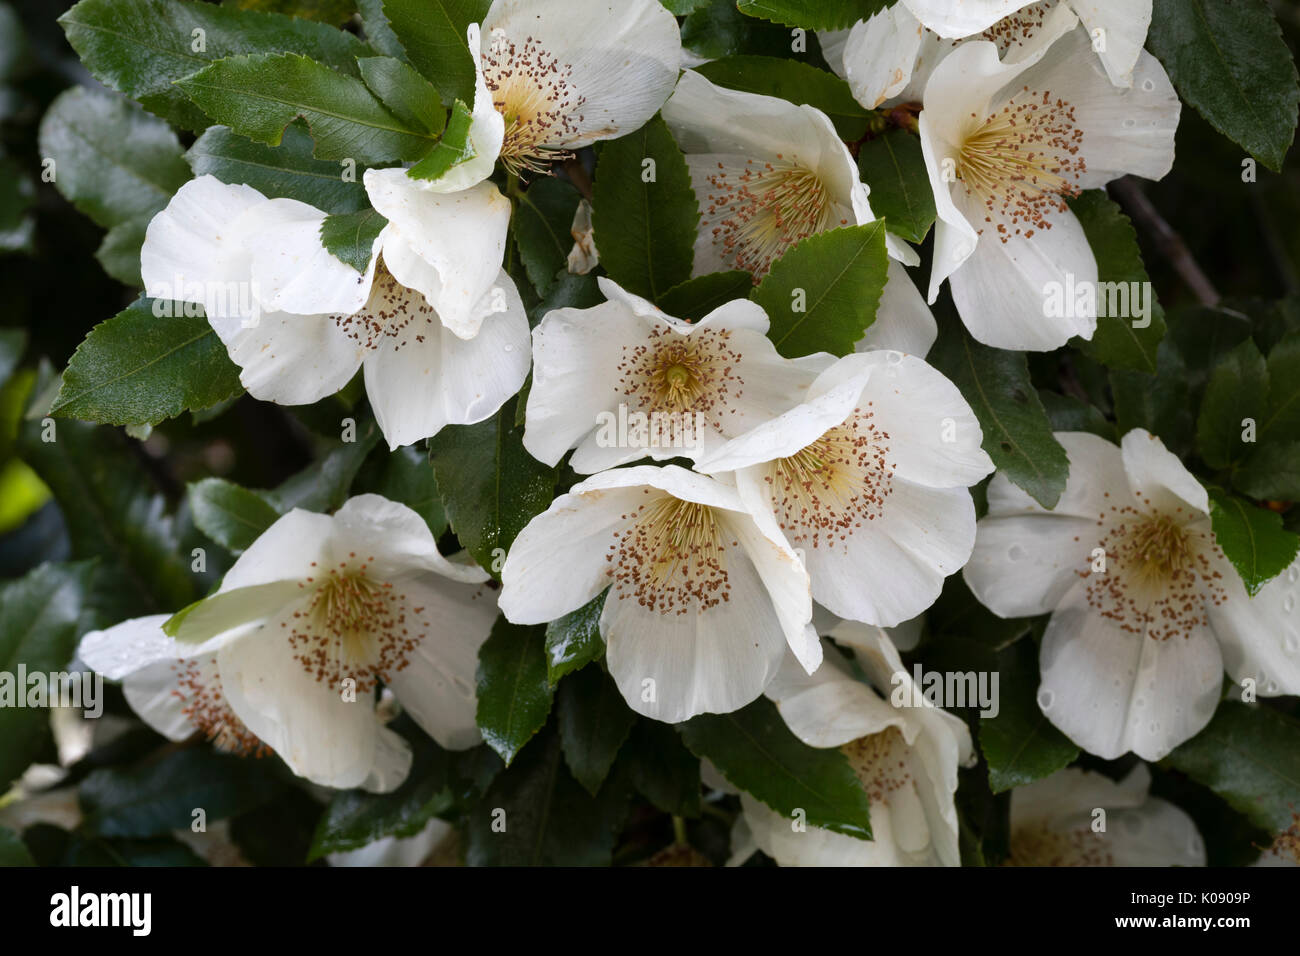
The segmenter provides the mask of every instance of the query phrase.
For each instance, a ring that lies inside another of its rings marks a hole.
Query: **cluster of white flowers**
[[[335,393],[362,368],[369,401],[390,448],[493,416],[530,376],[523,445],[537,460],[586,475],[517,535],[496,584],[472,562],[442,556],[418,514],[371,494],[354,498],[333,516],[291,511],[240,557],[215,594],[176,615],[130,621],[82,640],[81,659],[124,684],[129,701],[152,726],[176,739],[200,729],[231,751],[273,750],[299,775],[328,786],[392,790],[406,775],[411,752],[370,703],[381,685],[444,747],[474,746],[476,654],[499,611],[516,624],[548,623],[605,595],[599,623],[609,671],[633,711],[668,723],[737,710],[766,694],[801,741],[845,752],[872,804],[873,842],[812,828],[805,832],[746,793],[736,839],[785,863],[958,864],[957,771],[975,758],[966,723],[934,706],[897,707],[890,691],[911,681],[887,629],[919,618],[958,570],[983,604],[1001,616],[1053,615],[1042,642],[1042,712],[1089,753],[1158,759],[1207,724],[1224,676],[1255,679],[1262,694],[1300,694],[1295,628],[1296,566],[1250,599],[1210,532],[1206,491],[1153,436],[1131,431],[1120,448],[1088,434],[1059,434],[1071,463],[1068,488],[1050,512],[997,473],[981,522],[969,489],[993,472],[978,419],[955,385],[924,361],[937,325],[907,270],[918,254],[895,236],[879,316],[853,354],[783,358],[767,335],[770,317],[750,299],[725,302],[697,321],[679,320],[601,276],[602,304],[548,311],[533,328],[503,263],[512,203],[489,178],[500,162],[509,176],[538,174],[573,150],[632,132],[660,111],[685,155],[700,211],[694,273],[744,269],[760,280],[786,250],[812,234],[873,221],[868,186],[828,117],[814,107],[720,87],[681,65],[677,21],[657,0],[613,4],[499,0],[467,37],[477,72],[468,160],[427,181],[398,168],[367,170],[363,185],[385,219],[363,274],[328,253],[320,238],[324,211],[203,176],[185,185],[149,226],[141,261],[146,290],[161,295],[180,275],[206,289],[247,282],[256,314],[208,296],[202,305],[255,399],[305,404]],[[1171,166],[1180,105],[1162,68],[1143,48],[1151,3],[904,0],[822,44],[864,108],[920,102],[919,134],[938,211],[929,302],[945,280],[972,336],[1000,349],[1049,350],[1096,330],[1097,315],[1045,316],[1041,290],[1053,281],[1097,279],[1096,259],[1066,199],[1128,173],[1159,179]],[[1013,860],[1203,863],[1196,830],[1178,809],[1146,798],[1145,776],[1114,786],[1071,771],[1015,794]],[[1146,824],[1150,840],[1094,842],[1080,812],[1110,805]],[[678,423],[689,441],[658,442],[652,429],[609,435],[608,422],[631,413]],[[580,222],[573,263],[585,273],[598,255]],[[855,623],[835,633],[852,658],[824,639],[835,619]]]

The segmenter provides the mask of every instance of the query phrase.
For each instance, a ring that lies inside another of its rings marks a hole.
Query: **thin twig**
[[[1110,188],[1132,217],[1153,239],[1159,252],[1166,258],[1202,305],[1215,306],[1222,297],[1195,260],[1183,239],[1160,214],[1133,177],[1125,177],[1111,183]]]

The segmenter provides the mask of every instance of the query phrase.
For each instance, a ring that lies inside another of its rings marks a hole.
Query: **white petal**
[[[244,235],[234,226],[244,213],[268,201],[264,195],[247,185],[224,184],[211,175],[203,175],[183,184],[166,206],[149,223],[141,250],[141,271],[147,295],[161,299],[202,302],[210,319],[219,320],[243,316],[226,291],[250,280],[251,263],[242,241]],[[195,283],[196,298],[190,298],[185,289]],[[218,301],[218,289],[226,301]]]
[[[1077,128],[1084,132],[1079,154],[1086,162],[1087,171],[1078,181],[1079,189],[1095,188],[1128,173],[1159,180],[1170,170],[1174,158],[1175,134],[1182,106],[1163,68],[1151,54],[1139,52],[1130,87],[1115,87],[1098,60],[1088,32],[1081,27],[1066,34],[1036,66],[1016,77],[1016,88],[1026,85],[1033,91],[1045,91],[1070,103]]]
[[[822,748],[837,747],[859,738],[880,732],[892,726],[902,728],[905,723],[904,717],[864,683],[852,676],[841,654],[833,649],[824,647],[824,664],[809,676],[792,655],[787,655],[777,675],[767,687],[765,695],[775,703],[789,729],[808,746]]]
[[[320,785],[343,789],[368,785],[379,791],[394,789],[405,776],[411,760],[410,747],[381,725],[369,700],[362,694],[353,702],[344,700],[340,688],[321,682],[295,658],[296,652],[285,636],[278,620],[272,619],[261,631],[222,647],[218,655],[223,691],[231,708],[247,727],[281,757],[294,773]]]
[[[776,812],[745,792],[742,796],[743,817],[757,846],[783,866],[852,867],[884,867],[904,865],[905,861],[892,837],[889,808],[874,802],[871,808],[873,839],[869,841],[813,826],[798,830],[792,826],[793,820]]]
[[[436,180],[413,180],[419,187],[433,192],[446,193],[457,192],[474,186],[492,174],[503,143],[505,128],[505,117],[496,109],[484,75],[481,52],[482,43],[479,23],[470,23],[467,28],[467,43],[475,66],[476,82],[468,139],[474,153],[473,157],[452,167]]]
[[[915,286],[903,265],[891,258],[888,267],[887,279],[877,311],[876,319],[855,346],[855,351],[894,350],[924,358],[937,338],[937,325],[924,297]]]
[[[89,668],[109,680],[121,680],[130,674],[157,662],[174,660],[179,656],[175,641],[163,632],[162,625],[171,615],[161,614],[127,620],[107,629],[89,632],[80,640],[76,655]]]
[[[501,274],[511,204],[492,183],[483,181],[464,191],[443,194],[422,189],[400,169],[370,170],[364,176],[368,196],[377,211],[386,217],[395,236],[384,237],[385,262],[398,281],[423,293],[448,328],[463,338],[472,338],[486,316],[476,311]],[[427,267],[422,269],[402,243]]]
[[[269,200],[247,212],[239,222],[251,260],[253,291],[264,312],[283,312],[305,316],[336,314],[347,316],[363,308],[369,296],[381,239],[376,237],[366,272],[362,274],[330,253],[321,242],[320,230],[327,213],[294,199],[278,198]]]
[[[331,548],[333,560],[339,561],[352,552],[365,556],[368,565],[380,578],[393,578],[417,571],[430,571],[459,583],[476,584],[488,580],[488,574],[480,568],[450,561],[439,553],[433,535],[424,519],[410,507],[375,494],[362,494],[350,498],[333,516]]]
[[[222,591],[287,580],[303,580],[314,574],[313,562],[319,565],[329,561],[328,543],[333,531],[333,521],[327,516],[295,508],[279,518],[256,539],[239,557],[222,580]]]
[[[1156,508],[1169,511],[1194,509],[1203,514],[1209,514],[1209,499],[1205,489],[1176,456],[1167,450],[1160,439],[1142,429],[1133,429],[1124,436],[1121,445],[1124,466],[1130,488],[1135,496],[1152,503]]]
[[[879,11],[866,21],[858,21],[850,32],[843,50],[843,59],[846,78],[856,100],[868,109],[874,109],[903,91],[911,79],[925,30],[904,4],[899,3]]]
[[[1100,543],[1096,520],[1052,514],[1034,514],[995,516],[991,514],[979,521],[974,551],[963,570],[964,579],[978,600],[997,615],[1005,618],[1033,616],[1053,611],[1082,574],[1088,572],[1091,562],[1091,549]]]
[[[902,0],[902,2],[923,25],[943,37],[950,38],[967,37],[985,30],[1001,19],[1029,5],[1033,0],[941,0]]]
[[[1265,585],[1253,598],[1248,598],[1237,573],[1223,558],[1217,562],[1221,575],[1220,582],[1228,596],[1218,604],[1208,600],[1206,605],[1211,627],[1221,646],[1226,672],[1239,684],[1247,678],[1254,680],[1257,692],[1260,696],[1300,695],[1300,617],[1296,610],[1300,597],[1300,560]]]
[[[434,579],[421,586],[403,585],[409,598],[409,616],[425,630],[426,636],[408,656],[407,666],[393,674],[389,683],[398,699],[424,731],[446,749],[459,750],[474,746],[482,740],[476,724],[476,674],[479,650],[489,634],[498,612],[491,589]]]
[[[1050,514],[1088,519],[1095,522],[1107,512],[1113,502],[1106,496],[1121,497],[1127,494],[1128,485],[1120,448],[1100,437],[1087,432],[1055,432],[1054,436],[1065,450],[1070,465],[1066,486]],[[1043,514],[1046,510],[1024,491],[1010,482],[1000,471],[990,484],[988,498],[990,516],[1002,516],[1012,514]]]
[[[589,0],[495,0],[483,22],[483,40],[485,53],[498,31],[521,48],[530,36],[543,51],[559,61],[559,69],[575,97],[570,118],[573,128],[557,123],[555,136],[546,145],[574,150],[600,140],[617,137],[638,129],[660,109],[676,82],[681,55],[680,37],[676,19],[658,0],[622,0],[618,3]]]
[[[1104,36],[1104,49],[1097,52],[1112,83],[1119,86],[1131,86],[1133,82],[1133,71],[1144,45],[1152,16],[1152,0],[1069,0],[1071,6],[1090,36]]]
[[[131,709],[155,731],[173,741],[183,741],[193,735],[197,729],[185,712],[187,704],[180,687],[181,672],[177,665],[177,658],[158,660],[125,676],[122,682],[123,693]]]
[[[809,577],[801,561],[792,550],[772,516],[761,511],[744,516],[729,516],[722,530],[723,535],[732,534],[752,563],[773,605],[787,642],[795,657],[808,673],[813,673],[822,663],[822,649],[815,630],[811,628],[812,601]],[[740,595],[733,595],[733,601],[739,599]]]
[[[1004,242],[990,229],[980,236],[973,253],[950,277],[952,295],[963,322],[976,340],[996,348],[1026,351],[1046,351],[1061,347],[1075,334],[1090,340],[1097,325],[1096,308],[1067,294],[1070,289],[1095,288],[1098,277],[1096,260],[1077,217],[1070,210],[1048,214],[1052,228],[1037,230],[1031,238],[1012,236]],[[1060,289],[1061,308],[1049,308],[1051,291]],[[959,201],[974,202],[962,194]]]
[[[462,339],[435,321],[421,322],[417,339],[414,326],[404,339],[385,337],[378,349],[366,355],[363,364],[368,397],[390,449],[436,435],[447,424],[473,424],[491,416],[522,387],[530,366],[530,343],[527,317],[513,282],[503,270],[482,309],[488,316],[473,339]],[[502,311],[490,315],[493,304],[506,306]],[[409,294],[423,302],[417,291]]]
[[[285,313],[262,313],[251,327],[241,326],[227,341],[227,350],[232,361],[241,367],[240,381],[256,399],[287,405],[310,404],[335,393],[349,382],[360,366],[365,348],[343,333],[331,317],[324,315],[304,316]]]
[[[1223,669],[1219,648],[1208,628],[1198,627],[1185,636],[1161,640],[1124,631],[1089,608],[1085,582],[1078,582],[1052,616],[1042,642],[1040,665],[1043,679],[1037,696],[1043,713],[1077,745],[1104,759],[1114,759],[1131,750],[1146,760],[1158,760],[1201,730],[1210,721],[1218,702]]]

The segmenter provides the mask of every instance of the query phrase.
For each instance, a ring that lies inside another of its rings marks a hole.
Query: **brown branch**
[[[1127,176],[1110,183],[1110,189],[1131,216],[1152,238],[1158,250],[1170,263],[1201,304],[1205,306],[1214,306],[1222,299],[1217,290],[1195,260],[1182,237],[1171,227],[1151,202],[1135,179]]]
[[[570,157],[563,162],[562,168],[567,177],[584,198],[590,201],[592,197],[592,182],[581,160],[577,157]]]

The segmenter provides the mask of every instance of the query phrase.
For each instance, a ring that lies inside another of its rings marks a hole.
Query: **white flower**
[[[815,108],[774,97],[721,88],[694,71],[686,71],[663,109],[663,116],[685,155],[701,214],[694,255],[694,275],[737,269],[752,272],[757,283],[788,249],[804,238],[831,229],[874,221],[867,185],[860,181],[856,164],[827,116]],[[868,330],[859,348],[896,348],[923,355],[937,336],[933,316],[900,263],[915,264],[918,256],[905,244],[890,234],[886,239],[891,256],[887,283],[876,321]]]
[[[970,764],[975,756],[966,723],[926,701],[917,691],[890,639],[876,628],[868,641],[854,650],[872,686],[853,678],[848,664],[835,649],[826,650],[823,666],[810,676],[789,660],[765,693],[772,699],[792,732],[810,747],[838,747],[845,754],[871,802],[871,842],[816,827],[795,828],[790,818],[776,812],[747,793],[741,795],[744,825],[757,846],[783,866],[960,866],[957,814],[954,801],[959,767]],[[920,701],[919,706],[894,706],[890,699]]]
[[[266,744],[298,775],[325,786],[390,791],[405,779],[412,757],[409,745],[377,717],[373,692],[381,680],[418,724],[444,748],[465,749],[481,739],[475,723],[477,653],[498,613],[481,569],[442,558],[423,518],[407,507],[373,494],[353,497],[333,517],[295,509],[276,521],[235,562],[215,594],[180,612],[167,624],[174,641],[159,632],[159,618],[141,619],[86,636],[79,651],[83,660],[109,677],[124,679],[129,699],[143,717],[173,738],[192,726],[222,742]]]
[[[684,457],[696,459],[706,451],[793,406],[817,374],[818,358],[783,359],[766,335],[769,320],[761,307],[748,300],[729,301],[693,324],[671,317],[603,276],[597,280],[608,301],[588,309],[561,308],[548,312],[533,333],[535,369],[526,407],[525,448],[539,460],[554,466],[570,448],[577,448],[569,463],[576,472],[588,474],[648,456],[656,460]]]
[[[1008,866],[1111,866],[1115,867],[1154,866],[1205,866],[1205,845],[1193,821],[1184,811],[1163,799],[1149,796],[1150,772],[1144,764],[1137,764],[1122,781],[1115,782],[1100,774],[1071,767],[1012,791]]]
[[[511,173],[546,172],[551,164],[596,141],[620,137],[640,127],[658,111],[675,84],[682,53],[676,18],[657,0],[624,0],[619,4],[590,0],[495,0],[480,26],[471,23],[466,34],[476,71],[476,89],[469,135],[475,157],[448,170],[441,178],[421,183],[426,188],[448,191],[463,189],[489,176],[498,158]]]
[[[592,205],[586,198],[580,200],[571,225],[571,235],[574,240],[574,244],[567,257],[567,269],[572,274],[585,275],[597,266],[599,261],[599,253],[594,243],[594,233],[592,221]]]
[[[982,446],[981,428],[956,386],[922,360],[896,352],[857,353],[830,363],[808,390],[802,403],[729,443],[696,465],[706,473],[733,472],[739,495],[749,508],[772,515],[807,565],[815,601],[839,617],[891,627],[918,615],[936,600],[946,576],[958,571],[969,557],[975,538],[975,510],[968,488],[994,469]]]
[[[254,398],[290,405],[311,403],[338,391],[362,368],[370,401],[390,448],[434,435],[446,424],[470,424],[489,417],[522,386],[529,367],[529,332],[523,306],[511,278],[500,268],[510,206],[488,182],[454,195],[372,192],[372,200],[391,221],[378,235],[364,275],[330,254],[319,239],[324,212],[294,199],[269,199],[247,185],[227,185],[208,175],[185,184],[149,225],[140,257],[146,293],[158,299],[200,303],[233,361],[241,368],[240,380]]]
[[[727,713],[752,702],[774,678],[788,646],[809,672],[820,664],[821,648],[810,626],[811,604],[807,574],[769,517],[748,513],[734,489],[714,479],[675,467],[640,466],[604,472],[576,485],[524,528],[510,549],[502,571],[501,609],[509,620],[527,625],[549,622],[588,603],[608,588],[600,623],[610,672],[632,710],[656,719],[675,723],[704,712]]]
[[[938,212],[929,296],[932,303],[943,281],[949,278],[955,304],[974,338],[994,347],[1021,350],[1051,350],[1075,335],[1091,338],[1097,322],[1096,308],[1047,309],[1050,289],[1096,287],[1097,263],[1080,224],[1064,199],[1129,173],[1158,180],[1171,168],[1180,104],[1160,64],[1147,53],[1140,54],[1132,89],[1115,88],[1095,65],[1087,31],[1078,27],[1049,46],[1045,38],[1036,39],[1020,62],[1002,62],[995,44],[983,40],[963,43],[940,62],[928,82],[918,128]]]
[[[948,0],[902,0],[900,5],[927,29],[946,39],[966,38],[978,34],[1009,47],[1032,35],[1061,8],[1067,8],[1081,20],[1089,35],[1092,47],[1115,85],[1132,86],[1134,66],[1145,41],[1152,15],[1152,0],[1065,0],[1061,2],[1037,2],[1033,0],[964,0],[956,4]]]
[[[1214,540],[1206,491],[1157,438],[1137,428],[1124,437],[1121,448],[1086,433],[1057,433],[1070,458],[1069,480],[1055,509],[1046,511],[999,472],[988,487],[988,515],[979,522],[976,545],[963,576],[977,598],[1000,617],[1052,614],[1041,645],[1039,704],[1048,719],[1085,750],[1110,760],[1130,750],[1147,760],[1158,760],[1205,727],[1217,707],[1224,669],[1236,681],[1252,679],[1260,695],[1300,694],[1300,645],[1294,613],[1300,561],[1251,598]]]

